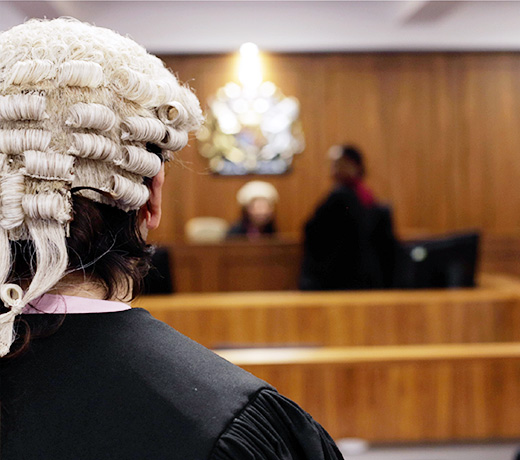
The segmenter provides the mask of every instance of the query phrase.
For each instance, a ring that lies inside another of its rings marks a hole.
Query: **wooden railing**
[[[478,440],[520,437],[520,413],[518,406],[520,399],[520,343],[492,343],[488,344],[467,344],[365,347],[255,349],[217,351],[220,355],[269,382],[312,414],[324,426],[334,438],[357,437],[376,442],[389,442]]]
[[[142,298],[133,305],[148,308],[153,315],[272,384],[312,414],[335,438],[359,437],[376,442],[437,441],[520,438],[520,283],[517,279],[501,275],[483,275],[476,289],[409,291],[326,292],[322,293],[296,292],[185,294]]]
[[[520,282],[505,276],[483,275],[479,289],[416,291],[325,292],[321,293],[297,292],[273,292],[197,294],[182,294],[142,298],[134,304],[146,308],[156,317],[209,348],[277,345],[348,346],[494,342],[520,341]]]

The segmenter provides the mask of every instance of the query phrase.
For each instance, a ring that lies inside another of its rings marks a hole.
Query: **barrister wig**
[[[66,240],[73,215],[72,194],[129,212],[138,209],[148,201],[149,193],[145,178],[152,178],[159,172],[164,156],[181,149],[187,144],[189,132],[198,128],[202,120],[199,102],[189,88],[181,85],[159,59],[131,40],[107,29],[96,27],[71,19],[31,20],[0,34],[0,297],[8,311],[0,315],[0,357],[8,353],[14,339],[13,322],[26,304],[53,288],[65,275],[68,263]],[[24,292],[17,284],[7,284],[14,256],[10,249],[12,241],[30,241],[35,251],[32,278]]]

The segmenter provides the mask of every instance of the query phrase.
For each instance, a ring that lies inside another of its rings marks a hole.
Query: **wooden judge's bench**
[[[296,290],[302,254],[301,244],[296,238],[264,238],[253,240],[239,238],[216,243],[203,244],[189,243],[176,243],[169,247],[172,260],[172,273],[175,292],[210,292]]]
[[[478,287],[469,289],[403,291],[299,292],[294,290],[298,274],[299,246],[294,241],[226,242],[221,245],[175,246],[174,266],[177,294],[141,298],[133,305],[145,307],[155,316],[231,361],[269,382],[312,414],[335,438],[358,437],[373,442],[405,442],[520,439],[520,280],[510,274],[516,264],[512,257],[496,258],[515,249],[511,241],[488,240],[483,243],[481,267],[501,268],[502,274],[480,273]],[[206,292],[212,290],[250,290],[261,286],[271,292]]]
[[[237,239],[208,244],[182,242],[174,243],[168,247],[171,255],[171,270],[175,292],[220,292],[297,290],[302,255],[302,246],[299,239],[291,236],[283,237],[264,238],[253,240]],[[479,267],[481,272],[510,274],[520,277],[520,235],[485,235],[481,240]],[[408,232],[408,240],[421,234],[416,232]]]

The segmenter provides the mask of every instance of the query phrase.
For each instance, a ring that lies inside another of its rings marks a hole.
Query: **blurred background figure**
[[[305,225],[304,234],[304,255],[300,281],[300,290],[324,290],[369,289],[391,287],[392,283],[396,246],[395,238],[393,234],[391,213],[390,209],[377,203],[372,192],[363,181],[366,172],[362,152],[352,145],[339,145],[329,148],[329,156],[332,161],[331,174],[335,184],[333,189],[324,201],[319,205],[314,214]]]
[[[254,238],[263,235],[271,235],[276,233],[275,216],[275,210],[279,197],[277,190],[272,184],[262,181],[250,181],[240,188],[236,196],[238,204],[241,206],[241,219],[231,227],[228,233],[228,237],[239,236],[245,236]]]
[[[357,147],[350,145],[335,145],[330,148],[328,154],[332,162],[332,175],[337,185],[349,188],[353,190],[359,202],[362,206],[367,208],[372,207],[375,203],[374,193],[366,185],[363,180],[366,172],[364,161],[361,151]]]

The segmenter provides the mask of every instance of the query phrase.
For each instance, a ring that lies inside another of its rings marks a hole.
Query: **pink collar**
[[[122,302],[61,295],[57,295],[45,294],[26,305],[21,314],[73,314],[118,312],[131,309],[131,306]]]

